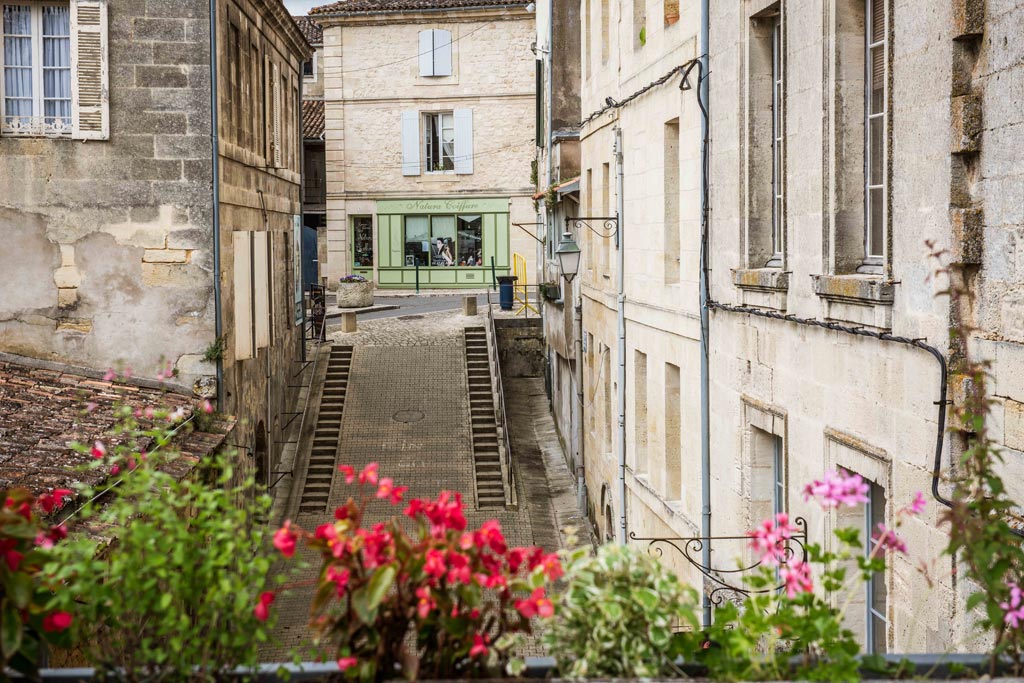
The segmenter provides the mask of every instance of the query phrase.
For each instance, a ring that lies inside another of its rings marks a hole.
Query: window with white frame
[[[106,0],[66,0],[62,2],[23,1],[0,4],[0,134],[14,136],[48,136],[87,139],[107,139],[109,130],[109,115],[107,99],[107,61]]]
[[[783,226],[783,183],[784,179],[783,156],[783,81],[783,45],[781,15],[776,15],[772,21],[772,185],[772,256],[765,266],[780,267],[782,263],[784,233]]]
[[[881,266],[885,251],[886,195],[887,180],[886,173],[887,63],[887,52],[885,0],[866,0],[865,43],[866,54],[865,87],[865,266]]]
[[[434,112],[424,114],[424,133],[426,172],[454,172],[455,145],[455,128],[453,112]]]
[[[318,61],[316,53],[309,59],[303,62],[302,67],[302,73],[305,80],[315,82],[317,79],[317,71]]]
[[[865,652],[869,654],[884,653],[886,649],[888,624],[887,611],[887,589],[884,571],[875,573],[865,582]],[[865,538],[869,540],[865,544],[864,553],[870,557],[873,551],[877,556],[884,556],[884,552],[875,550],[879,540],[879,525],[884,524],[886,503],[885,490],[873,482],[869,482],[868,502],[864,505],[864,524]]]
[[[441,29],[427,29],[419,32],[419,50],[418,54],[420,77],[452,76],[452,31]]]

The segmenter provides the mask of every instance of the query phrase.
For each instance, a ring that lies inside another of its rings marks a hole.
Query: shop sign
[[[466,213],[507,213],[509,209],[509,198],[439,198],[435,199],[383,200],[377,201],[377,213],[382,215],[393,214],[420,214],[443,213],[455,214]]]

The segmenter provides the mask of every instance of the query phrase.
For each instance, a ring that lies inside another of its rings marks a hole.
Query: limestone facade
[[[209,3],[202,0],[71,0],[72,27],[88,20],[96,23],[100,58],[95,74],[76,73],[78,82],[94,77],[99,111],[89,134],[78,134],[79,110],[85,130],[86,87],[76,89],[74,132],[11,131],[9,117],[0,131],[0,226],[8,244],[0,252],[0,266],[6,274],[0,297],[0,351],[89,369],[131,368],[137,377],[153,379],[160,372],[173,387],[213,398],[219,364],[223,377],[221,410],[240,418],[235,443],[245,449],[262,476],[274,468],[273,443],[279,440],[293,392],[275,378],[288,377],[301,351],[292,274],[293,216],[299,213],[299,68],[309,49],[279,0],[220,0],[216,5],[218,177],[213,176]],[[237,232],[252,233],[247,250],[266,244],[267,261],[242,280],[236,267]],[[252,338],[257,321],[265,331],[249,353],[239,354],[239,337]],[[223,355],[216,358],[218,307],[221,317]],[[219,265],[215,261],[215,214],[219,214]],[[220,205],[214,206],[213,182],[218,184]],[[241,303],[259,301],[260,312]]]
[[[1024,6],[1013,2],[860,0],[710,3],[710,206],[708,259],[711,301],[925,341],[952,363],[963,351],[949,342],[948,326],[960,319],[975,327],[969,348],[992,364],[993,431],[1006,448],[1008,482],[1021,500],[1024,339],[1019,322],[1024,279],[1018,254],[1023,227],[1019,85],[1024,77],[1018,36],[1024,28]],[[778,509],[807,519],[810,541],[825,542],[837,525],[893,524],[896,512],[922,490],[930,500],[927,511],[901,528],[911,550],[874,581],[874,615],[862,594],[854,599],[848,622],[874,651],[914,652],[976,649],[963,599],[971,588],[955,578],[938,518],[942,508],[930,495],[938,429],[939,365],[929,353],[910,345],[712,307],[709,333],[711,535],[739,536]],[[623,502],[619,495],[617,382],[624,373],[626,529],[640,537],[697,536],[701,523],[699,291],[701,135],[695,70],[682,91],[679,76],[587,122],[581,130],[581,215],[616,214],[614,130],[621,129],[623,157],[621,236],[626,268],[617,270],[615,241],[583,229],[584,421],[588,512],[603,538],[616,538]],[[698,4],[583,0],[583,117],[619,101],[697,55]],[[800,495],[804,484],[837,466],[860,474],[872,484],[873,504],[849,516],[825,515]],[[953,309],[931,274],[928,240],[966,270],[974,305]],[[742,540],[714,544],[713,564],[728,567],[745,554]],[[616,282],[625,277],[625,354],[618,353]],[[947,470],[964,447],[963,434],[942,435],[941,464]],[[963,378],[950,375],[948,387],[954,402],[962,396]],[[922,560],[931,567],[932,588],[917,570]],[[698,585],[694,571],[678,567]]]
[[[313,9],[311,15],[322,25],[327,190],[327,227],[319,246],[320,275],[332,283],[354,271],[365,275],[383,287],[414,288],[418,263],[423,286],[480,288],[491,283],[490,259],[493,255],[498,275],[509,272],[512,254],[522,254],[535,273],[535,241],[512,223],[535,223],[529,167],[534,153],[534,92],[533,19],[522,2],[477,2],[464,9],[445,4],[423,9],[423,3],[384,3],[368,0],[353,4],[344,2]],[[447,223],[482,216],[483,226],[473,250],[468,232]],[[430,145],[430,126],[443,119],[444,144]],[[418,221],[440,219],[421,235]],[[407,217],[416,216],[411,233]],[[353,225],[360,227],[353,245]]]

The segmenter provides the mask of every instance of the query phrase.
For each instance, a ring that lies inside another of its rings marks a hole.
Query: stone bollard
[[[463,316],[476,316],[478,311],[477,300],[476,294],[469,296],[465,296],[463,300]]]
[[[352,333],[357,332],[357,316],[355,312],[342,312],[341,317],[341,331],[345,333]]]

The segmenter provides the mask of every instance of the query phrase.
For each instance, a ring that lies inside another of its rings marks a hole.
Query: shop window
[[[439,112],[424,114],[425,136],[425,155],[427,167],[427,172],[454,172],[455,138],[454,116],[452,112]]]
[[[419,49],[418,53],[420,72],[421,77],[448,76],[452,75],[452,34],[449,30],[437,29],[429,29],[419,32]]]
[[[483,265],[482,216],[478,215],[450,216],[406,216],[405,221],[405,266],[451,267],[455,266],[472,267]]]
[[[369,216],[355,216],[353,219],[353,266],[357,268],[372,268],[373,264],[373,249],[372,218]]]
[[[483,265],[482,242],[482,217],[478,215],[458,216],[458,249],[457,254],[459,266],[465,266],[470,267]]]

